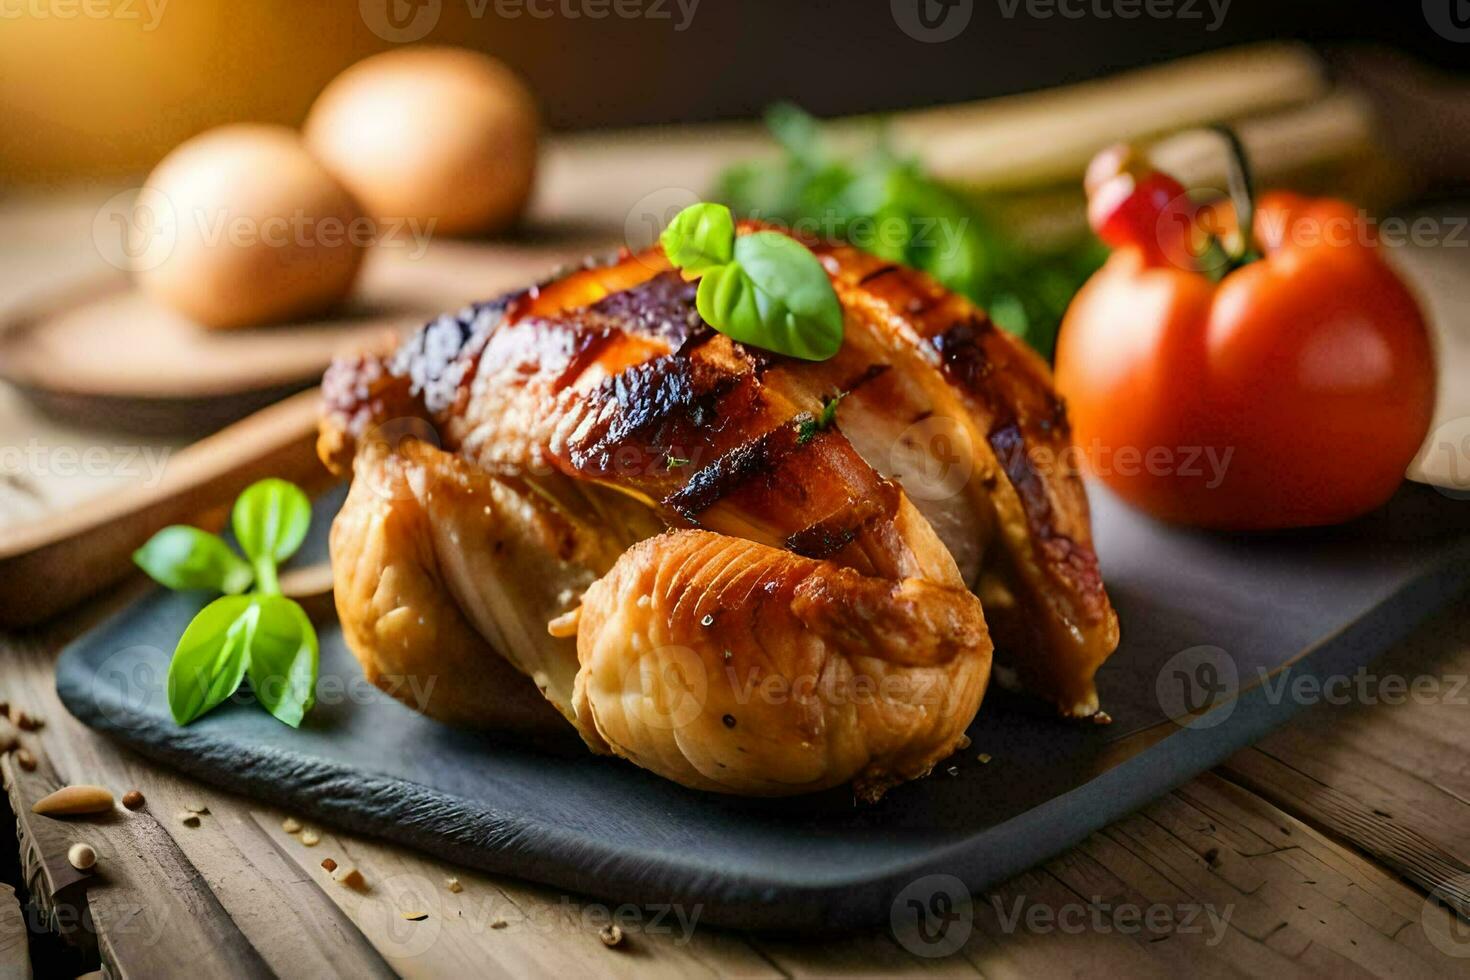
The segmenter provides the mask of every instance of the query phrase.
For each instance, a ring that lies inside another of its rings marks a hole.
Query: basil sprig
[[[233,695],[248,674],[256,698],[274,717],[296,728],[314,703],[319,661],[319,642],[308,616],[296,602],[280,594],[277,568],[300,548],[310,524],[310,502],[301,488],[281,479],[265,479],[250,486],[237,499],[232,514],[232,527],[245,557],[240,557],[219,537],[196,528],[178,525],[162,529],[134,554],[134,560],[154,581],[174,590],[205,590],[224,593],[197,614],[180,638],[168,671],[167,692],[171,712],[177,724],[188,724]]]
[[[1009,216],[1035,209],[1025,195],[983,195],[957,184],[940,182],[915,161],[895,152],[882,128],[875,128],[869,141],[831,140],[820,122],[792,104],[779,104],[766,113],[768,125],[783,153],[731,166],[721,176],[712,196],[730,205],[736,215],[815,227],[884,258],[922,270],[986,309],[996,324],[1026,340],[1049,360],[1063,313],[1079,288],[1107,257],[1107,250],[1090,233],[1056,239],[1045,244],[1015,233]]]
[[[688,276],[701,278],[695,300],[699,314],[710,326],[738,342],[814,362],[836,355],[843,338],[842,310],[828,276],[816,257],[797,241],[779,232],[763,231],[737,236],[731,211],[723,205],[702,203],[683,209],[663,232],[660,241],[670,262]]]

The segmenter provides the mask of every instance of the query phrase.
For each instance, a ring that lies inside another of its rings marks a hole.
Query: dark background
[[[971,21],[954,40],[925,44],[902,31],[888,0],[700,0],[688,29],[678,32],[676,0],[641,0],[662,3],[671,18],[498,17],[494,0],[101,0],[133,13],[98,20],[14,13],[62,0],[28,0],[8,6],[0,24],[0,188],[115,179],[144,173],[177,143],[212,126],[245,119],[299,125],[316,94],[336,73],[362,57],[397,46],[367,24],[391,4],[401,16],[437,3],[438,15],[420,43],[465,45],[507,60],[529,80],[551,128],[564,130],[753,117],[774,100],[790,99],[823,116],[939,104],[1040,89],[1221,47],[1274,39],[1297,39],[1324,45],[1361,41],[1396,48],[1428,64],[1463,72],[1470,64],[1470,40],[1457,44],[1432,28],[1424,3],[1448,19],[1453,3],[1470,39],[1470,0],[1233,0],[1215,31],[1207,0],[1191,0],[1199,17],[1098,17],[1031,16],[1023,0],[1008,18],[1009,0],[971,0]],[[147,28],[136,16],[149,3],[165,5]],[[1120,0],[1065,0],[1114,7]],[[533,0],[539,4],[583,3],[589,0]]]
[[[1205,0],[1195,4],[1202,20],[1028,17],[1023,4],[1012,19],[1002,15],[1001,0],[975,0],[970,24],[956,39],[940,43],[915,41],[897,28],[888,0],[702,0],[690,29],[678,35],[667,24],[624,23],[607,30],[610,42],[636,48],[655,43],[645,35],[662,33],[646,74],[638,65],[619,69],[616,56],[605,62],[607,74],[589,91],[562,89],[557,68],[522,60],[521,67],[549,94],[548,111],[556,125],[575,127],[741,117],[755,114],[772,101],[793,98],[820,115],[916,106],[1002,95],[1088,79],[1124,69],[1227,46],[1272,39],[1296,39],[1321,44],[1364,42],[1389,46],[1451,71],[1470,71],[1470,44],[1447,40],[1432,29],[1418,0],[1233,0],[1218,30],[1206,30],[1212,16]],[[1462,0],[1429,0],[1461,4],[1470,20],[1470,4]]]

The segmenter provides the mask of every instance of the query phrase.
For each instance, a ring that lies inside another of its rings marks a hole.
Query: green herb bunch
[[[296,728],[314,703],[319,661],[318,639],[308,616],[298,604],[280,593],[277,568],[300,548],[312,519],[309,499],[300,488],[282,479],[265,479],[250,486],[236,499],[231,524],[244,558],[217,535],[179,524],[159,531],[133,555],[135,563],[157,582],[173,590],[200,590],[223,593],[195,616],[180,638],[169,668],[167,690],[171,712],[177,724],[188,724],[232,696],[248,673],[256,699],[276,718]]]
[[[896,155],[878,127],[870,148],[843,159],[831,154],[819,122],[793,105],[781,104],[767,112],[767,125],[784,152],[779,160],[744,163],[726,169],[715,193],[738,214],[831,233],[886,259],[920,269],[985,308],[997,324],[1026,340],[1044,356],[1050,357],[1063,313],[1076,291],[1106,258],[1106,250],[1090,237],[1064,249],[1038,252],[1002,232],[983,204],[927,176],[917,162]]]

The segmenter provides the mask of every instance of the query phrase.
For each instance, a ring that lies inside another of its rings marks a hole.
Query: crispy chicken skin
[[[656,250],[568,273],[548,284],[432,322],[391,356],[342,359],[327,373],[319,453],[355,484],[331,537],[346,637],[369,677],[436,676],[449,692],[422,709],[456,723],[538,730],[523,701],[537,690],[594,750],[611,752],[688,786],[747,794],[790,794],[850,783],[867,798],[925,772],[956,747],[981,701],[990,671],[991,628],[1022,681],[1071,716],[1098,710],[1092,675],[1116,643],[1117,625],[1098,576],[1081,484],[1063,466],[1067,424],[1044,364],[968,305],[922,276],[841,245],[809,241],[830,274],[845,311],[846,341],[836,358],[815,365],[748,348],[710,330],[694,309],[694,293]],[[816,687],[816,698],[765,698],[749,679]],[[825,684],[874,692],[865,704],[835,696]],[[696,711],[685,687],[700,679]]]
[[[921,776],[958,747],[989,677],[988,637],[979,606],[963,587],[865,576],[847,568],[725,535],[688,530],[670,532],[635,545],[585,595],[578,623],[577,717],[618,754],[690,787],[753,795],[789,795],[851,783],[860,799],[873,799],[896,783]]]
[[[536,734],[554,733],[562,723],[550,701],[537,697],[531,680],[500,655],[474,627],[443,585],[435,522],[427,493],[424,468],[412,446],[404,453],[366,452],[360,457],[348,500],[331,530],[336,600],[347,644],[357,655],[368,680],[417,710],[451,724],[474,725],[483,718],[487,699],[497,704],[497,725],[508,730]]]

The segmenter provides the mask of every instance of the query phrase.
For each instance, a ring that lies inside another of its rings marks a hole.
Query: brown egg
[[[358,197],[369,212],[385,222],[420,221],[418,229],[444,234],[494,233],[509,228],[522,212],[532,189],[536,164],[538,119],[533,97],[513,72],[498,61],[470,50],[416,46],[375,55],[349,68],[328,85],[312,108],[304,128],[311,151]]]
[[[297,133],[285,127],[262,125],[231,125],[209,131],[180,145],[154,169],[139,197],[139,208],[146,206],[151,217],[133,226],[135,271],[140,284],[153,298],[210,328],[234,328],[306,316],[326,310],[350,292],[373,227],[346,189],[307,152]]]

